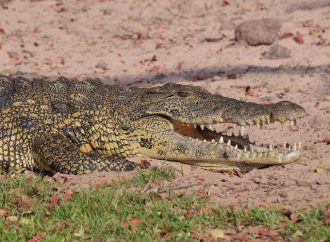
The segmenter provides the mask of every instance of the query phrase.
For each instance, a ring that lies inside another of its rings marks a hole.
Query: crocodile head
[[[249,140],[244,133],[245,127],[253,125],[262,126],[278,121],[282,123],[288,121],[295,122],[305,116],[305,110],[300,106],[291,102],[284,101],[273,104],[264,105],[227,98],[219,95],[214,95],[203,88],[170,83],[162,86],[146,89],[132,89],[126,92],[125,114],[127,118],[124,125],[129,142],[133,145],[139,154],[158,159],[172,160],[196,165],[211,169],[217,169],[221,170],[237,168],[242,169],[247,169],[269,165],[292,163],[300,158],[299,144],[292,147],[275,147],[271,145],[263,147]],[[239,136],[228,136],[218,130],[213,130],[212,126],[221,123],[229,123],[241,126]]]

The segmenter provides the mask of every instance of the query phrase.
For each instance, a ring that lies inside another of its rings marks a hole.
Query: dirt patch
[[[212,172],[177,163],[150,160],[151,164],[157,166],[171,165],[178,171],[176,178],[162,189],[173,189],[179,192],[188,192],[206,196],[219,204],[239,207],[247,205],[252,206],[272,206],[305,207],[330,202],[330,40],[330,8],[326,1],[314,1],[317,8],[299,7],[293,0],[285,1],[193,1],[189,0],[173,1],[147,0],[143,1],[9,1],[0,6],[0,71],[4,74],[12,74],[23,73],[29,76],[53,77],[63,75],[72,78],[99,77],[107,84],[149,86],[170,81],[202,86],[214,93],[243,100],[265,103],[287,100],[293,101],[305,107],[308,115],[300,126],[293,128],[289,126],[280,127],[270,126],[262,130],[252,129],[248,131],[251,138],[265,143],[269,142],[282,145],[283,141],[290,143],[303,141],[303,156],[298,163],[258,170],[239,176]],[[287,59],[267,59],[263,56],[271,47],[263,45],[253,47],[234,41],[234,27],[245,21],[259,18],[275,18],[281,21],[281,38],[275,42],[289,49],[291,54]],[[77,187],[87,187],[98,183],[103,180],[129,178],[134,173],[103,173],[83,176],[68,176],[70,185]],[[157,189],[156,184],[147,189]]]

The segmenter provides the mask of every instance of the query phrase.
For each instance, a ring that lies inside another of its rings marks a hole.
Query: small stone
[[[296,185],[300,187],[308,187],[312,184],[310,182],[302,180],[296,180]]]
[[[8,222],[12,222],[13,223],[18,221],[18,217],[16,216],[9,216],[6,218]]]
[[[262,184],[262,179],[255,177],[251,179],[255,184]]]
[[[283,198],[287,198],[288,196],[288,194],[282,191],[278,193],[279,196]]]
[[[107,64],[104,62],[100,62],[98,63],[97,63],[95,67],[99,69],[104,69],[104,70],[108,68]]]
[[[246,42],[250,45],[253,46],[265,44],[268,45],[273,44],[275,40],[279,37],[279,33],[281,26],[280,20],[266,18],[265,19],[255,20],[251,20],[240,24],[236,27],[235,32],[235,38],[237,42],[241,40]]]
[[[224,20],[224,21],[221,22],[221,26],[220,29],[223,30],[231,30],[235,29],[235,24],[233,22]]]
[[[291,51],[289,49],[278,44],[273,44],[266,53],[264,57],[267,59],[282,59],[289,58],[291,55]]]
[[[18,52],[14,51],[8,51],[7,53],[10,58],[15,59],[13,58],[18,58],[19,56]]]
[[[112,9],[104,9],[103,11],[103,15],[111,15],[113,11]]]
[[[0,217],[4,217],[6,215],[7,211],[4,209],[0,209]]]
[[[237,79],[237,75],[233,73],[229,73],[227,76],[227,79]]]

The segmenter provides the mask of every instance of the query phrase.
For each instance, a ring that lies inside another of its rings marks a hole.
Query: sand
[[[298,163],[255,170],[239,175],[212,172],[178,163],[148,159],[153,166],[172,166],[178,171],[175,180],[165,184],[152,184],[146,190],[174,190],[178,192],[192,193],[207,197],[215,203],[236,207],[251,206],[284,206],[290,208],[304,208],[317,205],[323,206],[330,201],[330,29],[330,5],[328,1],[302,1],[286,0],[242,1],[238,0],[224,1],[179,0],[165,1],[158,0],[92,1],[58,1],[0,1],[0,73],[8,75],[22,74],[27,77],[41,77],[52,79],[61,75],[71,78],[81,80],[87,77],[100,78],[106,83],[124,86],[153,86],[169,81],[205,87],[213,93],[248,101],[267,103],[289,100],[302,105],[308,113],[302,124],[297,127],[271,125],[261,130],[254,128],[248,131],[250,138],[266,143],[282,144],[284,140],[291,144],[301,141],[303,145],[303,155]],[[265,59],[265,53],[270,49],[269,45],[250,46],[243,42],[235,42],[234,28],[242,22],[266,17],[281,21],[280,39],[276,43],[288,49],[291,57],[280,59]],[[69,176],[69,185],[76,187],[87,187],[104,180],[132,177],[132,173],[116,173],[110,172],[81,176]],[[134,158],[138,163],[140,158]]]

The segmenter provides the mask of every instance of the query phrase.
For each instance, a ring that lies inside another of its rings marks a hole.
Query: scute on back
[[[73,112],[84,109],[94,109],[98,106],[103,104],[107,99],[107,95],[109,95],[109,88],[113,91],[118,90],[117,88],[102,84],[101,80],[89,79],[82,81],[73,81],[61,76],[54,81],[47,81],[39,79],[29,80],[23,77],[10,78],[6,76],[0,76],[0,110],[10,105],[14,102],[25,101],[29,99],[33,100],[42,104],[47,104],[54,108],[54,112]]]

